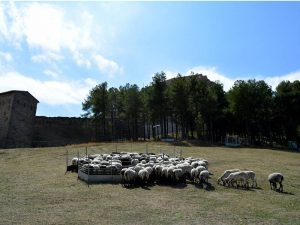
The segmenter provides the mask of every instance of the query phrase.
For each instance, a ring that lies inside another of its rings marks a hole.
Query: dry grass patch
[[[207,191],[198,188],[191,184],[174,186],[158,185],[129,189],[113,184],[98,184],[87,186],[84,182],[77,180],[77,174],[73,173],[64,174],[65,170],[65,148],[43,148],[10,150],[0,151],[0,224],[6,225],[11,224],[98,224],[300,224],[300,154],[296,153],[263,149],[234,149],[218,147],[176,147],[177,151],[181,149],[184,157],[191,156],[206,158],[209,162],[209,168],[214,174],[211,182],[215,190]],[[259,189],[241,190],[223,187],[216,184],[217,177],[225,170],[230,168],[236,168],[254,170],[257,174]],[[281,194],[270,190],[267,180],[268,173],[279,171],[285,175],[284,188],[285,193]],[[99,153],[115,151],[116,145],[109,143],[89,145],[89,153]],[[134,151],[145,152],[145,143],[124,143],[117,146],[118,151]],[[152,143],[148,145],[148,152],[166,152],[173,155],[174,147],[167,144],[158,144]],[[67,146],[70,155],[76,155],[79,150],[84,155],[85,146]]]

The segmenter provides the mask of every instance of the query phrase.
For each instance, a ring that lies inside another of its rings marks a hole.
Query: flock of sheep
[[[208,171],[208,161],[202,158],[196,158],[190,157],[186,158],[176,157],[171,157],[165,154],[153,154],[120,152],[122,153],[102,154],[97,154],[91,155],[81,158],[76,157],[72,159],[72,166],[92,175],[105,175],[112,174],[117,175],[121,174],[121,182],[124,187],[129,187],[139,184],[141,185],[157,183],[165,183],[170,184],[183,183],[188,180],[194,184],[198,184],[206,188],[210,186],[209,180],[213,174]],[[257,187],[256,176],[254,171],[241,171],[238,169],[232,169],[224,171],[217,181],[218,184],[230,187],[242,188]],[[282,193],[283,189],[282,181],[284,179],[282,174],[278,173],[273,173],[269,175],[268,179],[271,189],[277,190],[277,182],[280,186],[278,190]]]

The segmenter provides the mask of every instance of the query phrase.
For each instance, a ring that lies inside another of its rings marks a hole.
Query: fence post
[[[175,146],[173,148],[174,155],[174,159],[176,157]]]
[[[66,171],[67,173],[68,165],[68,149],[66,149]]]
[[[89,188],[89,177],[90,167],[90,163],[88,161],[88,175],[87,182]]]
[[[79,178],[79,174],[78,176],[79,168],[79,151],[78,149],[77,160],[78,158],[77,163],[77,176],[78,174],[77,181]]]
[[[148,154],[148,142],[146,145],[146,154]]]
[[[111,169],[111,179],[113,183],[113,179],[112,166],[112,157],[110,161]]]
[[[85,151],[86,149],[86,158],[87,156],[87,145]]]

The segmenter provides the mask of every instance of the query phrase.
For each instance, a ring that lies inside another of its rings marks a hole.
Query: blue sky
[[[14,89],[30,91],[39,101],[37,115],[56,116],[78,116],[82,115],[81,104],[90,89],[98,83],[107,81],[109,86],[118,87],[127,83],[136,83],[141,87],[150,83],[154,72],[165,71],[169,79],[179,73],[186,75],[192,71],[202,73],[214,81],[218,80],[224,84],[224,89],[228,90],[236,79],[263,79],[274,88],[281,80],[300,80],[300,2],[114,2],[110,3],[100,2],[0,2],[0,92]]]

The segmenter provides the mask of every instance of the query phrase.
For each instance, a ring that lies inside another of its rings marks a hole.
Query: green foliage
[[[229,103],[229,111],[233,114],[235,121],[237,131],[253,138],[257,135],[263,135],[270,136],[270,122],[272,102],[273,100],[272,98],[273,94],[270,86],[267,85],[264,81],[248,80],[249,81],[238,80],[230,90],[227,95]]]
[[[274,93],[270,86],[263,81],[249,80],[238,80],[226,94],[221,83],[217,82],[211,82],[204,75],[192,73],[188,77],[178,74],[176,78],[167,80],[164,71],[154,74],[151,84],[141,89],[135,84],[127,84],[118,88],[111,87],[107,91],[107,83],[105,82],[94,87],[84,101],[82,107],[85,112],[84,116],[102,120],[105,128],[105,118],[111,118],[111,128],[115,119],[126,121],[127,127],[127,138],[136,139],[142,135],[139,131],[144,125],[144,140],[146,136],[146,129],[148,134],[147,138],[150,138],[151,129],[154,138],[153,125],[159,125],[160,131],[155,129],[161,137],[174,136],[174,130],[176,134],[175,138],[180,138],[184,139],[195,138],[194,132],[198,133],[197,138],[213,142],[219,140],[227,134],[232,133],[251,138],[252,143],[258,143],[275,141],[285,143],[289,140],[300,141],[299,133],[300,127],[300,81],[291,82],[287,81],[280,82]]]
[[[108,108],[108,98],[107,83],[105,82],[103,83],[98,85],[91,90],[88,97],[84,101],[82,105],[83,110],[88,112],[84,115],[86,116],[91,116],[97,119],[104,119],[106,114],[107,114]]]
[[[295,140],[300,139],[299,134],[297,130],[300,125],[300,81],[296,81],[292,82],[288,81],[282,81],[276,88],[275,98],[274,117],[274,122],[276,122],[275,130],[279,135],[286,136],[288,140]]]

